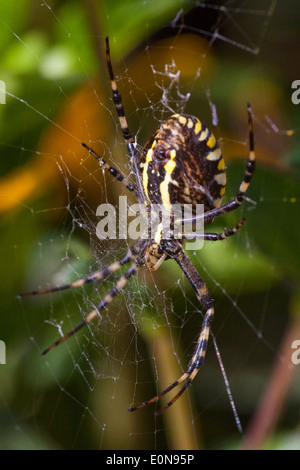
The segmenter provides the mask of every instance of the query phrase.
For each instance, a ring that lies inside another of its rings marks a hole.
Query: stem
[[[293,315],[285,334],[272,372],[267,385],[260,400],[258,407],[247,429],[242,445],[242,449],[260,449],[266,441],[272,434],[276,426],[281,414],[294,378],[298,368],[292,363],[291,358],[293,351],[292,344],[295,339],[300,340],[300,325],[299,302],[294,302],[295,309],[293,313],[297,311],[297,315]]]
[[[195,426],[191,401],[191,394],[190,391],[181,396],[179,400],[161,415],[165,423],[166,433],[169,445],[169,449],[180,450],[193,450],[202,448],[202,439],[199,439],[199,429]],[[174,345],[171,339],[169,329],[164,327],[154,328],[148,325],[142,329],[142,333],[147,345],[149,353],[156,365],[156,372],[159,382],[159,390],[162,391],[178,378],[182,373],[174,352]],[[160,399],[162,402],[160,407],[164,406],[171,398],[167,395]]]

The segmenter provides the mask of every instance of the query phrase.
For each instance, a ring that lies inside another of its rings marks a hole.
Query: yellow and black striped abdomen
[[[173,204],[204,204],[204,210],[206,211],[220,206],[225,190],[226,180],[225,165],[221,151],[214,136],[207,127],[195,117],[187,114],[176,114],[163,122],[144,147],[141,156],[141,170],[143,184],[146,196],[152,204],[162,204],[166,209],[170,209]]]

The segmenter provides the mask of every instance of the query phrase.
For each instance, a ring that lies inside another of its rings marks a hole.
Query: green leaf
[[[105,1],[105,7],[109,24],[107,33],[111,39],[112,44],[114,40],[118,47],[117,56],[121,56],[128,51],[134,48],[148,37],[156,32],[163,26],[174,18],[182,8],[194,6],[186,0],[154,0],[150,2],[143,2],[141,6],[140,0],[130,0],[122,2]]]
[[[249,197],[254,201],[255,206],[245,202],[239,213],[240,217],[245,216],[247,219],[245,224],[249,243],[250,252],[257,249],[268,259],[269,265],[286,276],[300,280],[300,264],[299,233],[300,228],[299,219],[300,189],[300,177],[287,170],[283,171],[260,167],[258,161],[258,167],[255,171],[249,190]],[[238,187],[244,168],[239,164],[231,165],[228,175],[231,188]]]

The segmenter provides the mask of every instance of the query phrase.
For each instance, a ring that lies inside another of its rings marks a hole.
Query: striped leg
[[[65,335],[59,339],[45,350],[41,353],[44,355],[59,345],[64,342],[72,336],[91,321],[98,315],[101,310],[105,309],[108,305],[113,299],[124,287],[127,283],[130,277],[136,274],[138,270],[138,266],[134,263],[133,263],[124,275],[121,276],[112,289],[104,298],[95,309],[90,312],[84,320],[80,323],[73,329]]]
[[[168,387],[157,395],[149,400],[129,409],[129,411],[134,411],[144,407],[156,401],[182,383],[185,382],[184,384],[177,394],[162,408],[155,413],[159,415],[172,405],[184,392],[192,382],[196,376],[201,366],[203,365],[206,353],[210,330],[211,323],[214,316],[214,312],[213,303],[209,295],[208,290],[195,268],[183,250],[178,254],[173,256],[173,258],[180,266],[196,293],[198,300],[205,309],[205,313],[201,328],[200,334],[191,360],[186,370],[179,379],[174,382]]]
[[[53,287],[48,289],[43,289],[21,293],[18,297],[32,296],[37,295],[41,295],[55,292],[68,289],[82,286],[88,283],[102,280],[110,274],[116,271],[126,264],[134,260],[135,257],[130,250],[121,260],[116,261],[110,265],[104,268],[93,273],[87,277],[83,279],[77,280],[71,283],[65,285]]]
[[[237,203],[240,204],[243,202],[246,191],[247,191],[255,169],[255,164],[254,139],[254,134],[253,127],[252,112],[250,104],[248,102],[247,106],[248,114],[248,121],[249,143],[249,157],[246,169],[243,180],[238,191],[236,198]]]
[[[109,42],[108,36],[106,39],[106,57],[108,70],[110,79],[113,98],[114,103],[115,107],[119,120],[124,139],[127,145],[128,152],[131,160],[136,178],[137,188],[137,195],[140,202],[146,206],[148,205],[141,179],[140,172],[140,158],[135,146],[134,140],[131,133],[130,133],[125,114],[121,96],[118,90],[114,75],[113,69],[111,61]]]
[[[134,140],[129,130],[122,102],[122,99],[117,87],[112,66],[110,54],[109,40],[106,36],[106,57],[108,69],[113,95],[113,99],[114,103],[118,116],[123,135],[124,139],[127,144],[132,142],[133,144]]]
[[[135,173],[138,179],[140,173],[139,160],[135,147],[133,138],[130,132],[125,114],[121,96],[117,87],[112,66],[110,53],[109,40],[106,36],[106,58],[114,104],[119,120],[124,139],[127,145],[128,151],[135,168]],[[83,142],[82,144],[97,160],[101,162],[104,167],[117,179],[123,183],[130,191],[137,193],[137,189],[132,185],[128,183],[126,178],[117,170],[104,161],[105,160]],[[141,187],[141,183],[138,181],[139,190],[141,195],[145,195]]]
[[[256,161],[254,147],[254,134],[253,127],[252,112],[250,104],[247,104],[248,120],[249,144],[249,156],[244,177],[234,200],[217,208],[210,211],[205,212],[204,219],[206,224],[210,223],[214,218],[231,211],[234,210],[240,206],[244,200],[246,192],[250,184],[255,168]]]
[[[232,228],[230,228],[222,232],[218,233],[212,233],[208,232],[200,233],[179,233],[178,236],[179,239],[189,240],[196,239],[201,239],[211,241],[216,241],[223,240],[229,237],[234,235],[242,226],[246,220],[247,219],[243,218]]]
[[[128,190],[135,193],[137,192],[137,190],[134,185],[128,182],[127,178],[120,173],[117,169],[111,166],[100,156],[91,148],[86,144],[85,143],[81,143],[81,145],[87,149],[91,155],[95,157],[100,163],[102,167],[109,171],[110,174],[120,182],[125,185]]]

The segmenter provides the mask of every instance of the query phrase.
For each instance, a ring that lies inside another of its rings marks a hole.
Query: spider
[[[226,178],[226,169],[221,151],[214,136],[207,127],[194,116],[186,114],[174,114],[160,125],[139,153],[133,137],[129,130],[121,98],[115,79],[110,54],[109,39],[106,37],[106,58],[114,105],[116,110],[136,180],[136,185],[131,184],[121,173],[106,162],[92,149],[82,142],[82,144],[114,177],[125,185],[128,190],[134,193],[138,201],[147,214],[152,204],[160,204],[172,214],[172,204],[204,204],[204,226],[208,225],[217,217],[239,208],[245,198],[255,167],[254,138],[251,106],[247,104],[249,143],[249,156],[244,176],[234,199],[222,206],[222,199],[225,192]],[[211,324],[214,317],[214,306],[205,283],[184,251],[183,241],[192,235],[184,232],[180,239],[175,237],[163,239],[161,225],[158,225],[154,238],[140,238],[123,258],[102,269],[95,272],[87,277],[65,285],[23,293],[19,296],[28,296],[48,293],[81,286],[89,282],[100,281],[126,264],[130,264],[129,269],[121,276],[112,289],[103,299],[96,308],[89,313],[81,323],[46,349],[43,355],[65,341],[100,314],[127,283],[130,278],[135,275],[142,266],[147,267],[154,272],[165,260],[172,259],[178,264],[193,288],[204,314],[198,339],[185,372],[169,386],[152,398],[128,409],[133,412],[155,402],[181,384],[179,391],[168,403],[154,414],[158,415],[170,407],[184,392],[195,378],[205,359],[209,337]],[[244,223],[244,217],[235,226],[220,233],[192,233],[193,238],[214,241],[223,240],[235,234]]]

